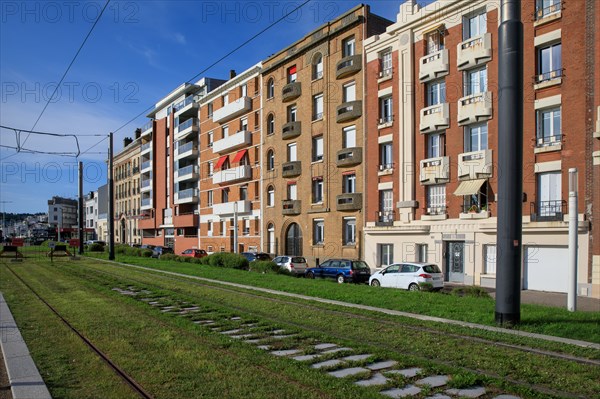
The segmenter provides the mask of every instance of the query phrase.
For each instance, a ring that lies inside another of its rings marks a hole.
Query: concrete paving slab
[[[452,397],[446,395],[440,394],[439,393],[433,396],[428,397],[427,399],[452,399]]]
[[[329,360],[317,363],[311,365],[311,368],[318,369],[340,365],[340,364],[344,363],[344,362],[338,359],[331,359],[333,360]]]
[[[295,349],[292,349],[288,350],[278,350],[270,352],[272,355],[282,357],[288,356],[295,355],[302,352],[302,350]]]
[[[520,397],[511,395],[502,394],[502,395],[496,396],[492,399],[521,399]]]
[[[286,333],[286,330],[282,329],[276,329],[278,330],[269,331],[268,334],[276,335],[280,335]]]
[[[322,356],[322,354],[311,354],[307,355],[304,355],[293,357],[293,360],[300,361],[310,361]]]
[[[296,334],[290,334],[286,335],[274,335],[267,338],[269,338],[273,339],[280,340],[296,336]]]
[[[483,387],[470,387],[472,388],[460,389],[449,389],[445,391],[445,393],[463,398],[478,398],[486,394],[486,389]]]
[[[343,359],[341,360],[348,361],[364,361],[374,355],[370,354],[360,354],[358,355],[353,355],[341,358]]]
[[[256,347],[262,350],[268,350],[272,347],[269,345],[260,345]]]
[[[254,334],[244,334],[240,335],[230,335],[230,338],[237,339],[244,339],[249,338],[254,336]]]
[[[235,321],[242,320],[242,318],[238,316],[236,316],[231,318],[230,319],[230,320]]]
[[[403,388],[396,388],[379,392],[384,395],[395,399],[398,398],[402,398],[419,394],[421,391],[421,389],[412,385],[408,385]]]
[[[244,331],[241,329],[234,329],[230,330],[222,331],[219,333],[226,335],[230,335],[238,333]]]
[[[433,388],[441,387],[442,386],[446,385],[449,380],[449,376],[443,375],[439,375],[435,376],[432,376],[421,379],[415,382],[415,384],[420,386],[427,385]]]
[[[264,340],[264,338],[257,338],[259,339],[254,339],[244,340],[245,343],[254,344],[256,344]]]
[[[355,382],[356,385],[361,386],[371,386],[384,385],[390,380],[384,376],[384,375],[380,373],[376,373],[370,378],[366,380],[363,380]]]
[[[352,376],[366,372],[370,371],[366,369],[361,367],[351,367],[353,368],[348,368],[332,371],[327,373],[330,375],[337,378],[342,378]]]
[[[397,374],[402,375],[405,377],[410,378],[414,377],[420,373],[421,373],[422,369],[420,368],[407,368],[409,369],[395,370],[390,370],[385,372],[388,374]]]
[[[379,362],[369,365],[365,366],[370,370],[377,371],[393,367],[397,364],[397,361],[389,360],[391,361],[385,361]]]
[[[203,325],[210,325],[215,323],[215,321],[211,320],[198,320],[193,322],[196,324]]]
[[[323,344],[318,344],[314,346],[314,349],[318,350],[322,350],[329,349],[337,347],[337,345],[336,344],[328,343],[321,343]]]
[[[352,351],[352,348],[344,347],[340,348],[336,348],[328,350],[322,352],[322,354],[332,354],[341,352]]]

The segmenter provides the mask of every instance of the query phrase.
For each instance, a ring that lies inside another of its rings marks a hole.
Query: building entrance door
[[[460,283],[464,283],[464,242],[446,242],[446,271],[447,281],[451,282]]]
[[[302,256],[302,233],[300,228],[298,224],[292,223],[288,228],[286,235],[285,255],[292,256]]]

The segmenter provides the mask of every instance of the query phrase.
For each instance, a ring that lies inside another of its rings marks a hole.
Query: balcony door
[[[561,201],[562,199],[561,174],[560,170],[555,172],[543,173],[538,174],[538,201],[537,205],[538,211],[538,216],[544,218],[558,216],[562,216],[562,206]]]

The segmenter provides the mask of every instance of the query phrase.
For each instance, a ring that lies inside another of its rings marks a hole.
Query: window
[[[343,176],[343,185],[342,189],[344,193],[348,194],[357,192],[356,191],[356,176],[355,172],[346,172]]]
[[[561,171],[554,171],[556,172],[540,173],[537,175],[538,183],[538,200],[537,207],[538,205],[537,215],[540,217],[559,217],[562,221],[562,196]]]
[[[467,71],[465,74],[465,96],[476,95],[474,94],[485,93],[487,90],[487,68],[477,69],[478,70]]]
[[[487,32],[487,20],[485,11],[463,18],[463,40],[467,40],[482,35]]]
[[[212,206],[213,204],[213,192],[214,191],[210,190],[208,191],[207,192],[207,206]]]
[[[297,186],[295,182],[293,183],[288,183],[287,190],[288,200],[297,200]]]
[[[323,115],[323,94],[321,93],[322,94],[318,94],[313,97],[313,120],[317,120],[322,119]]]
[[[433,185],[427,186],[427,213],[430,215],[441,215],[446,213],[446,187],[443,183],[439,185]]]
[[[220,224],[221,235],[224,236],[226,235],[226,221],[221,221]]]
[[[275,163],[274,152],[271,148],[267,153],[267,170],[270,171],[274,170],[275,165],[273,164]]]
[[[355,40],[354,36],[350,36],[352,37],[347,38],[342,41],[342,55],[343,57],[347,57],[355,55]]]
[[[228,105],[229,103],[229,94],[227,93],[222,96],[222,100],[223,106]]]
[[[323,245],[324,241],[324,220],[322,219],[314,219],[313,222],[313,245]]]
[[[287,150],[288,162],[293,162],[297,161],[297,147],[296,143],[291,143],[287,145]]]
[[[343,128],[343,148],[351,148],[356,147],[356,127],[354,125]]]
[[[392,73],[393,64],[392,63],[392,51],[390,50],[386,50],[380,54],[380,77],[390,76]]]
[[[380,190],[379,193],[379,209],[382,214],[388,214],[392,212],[393,210],[393,192],[390,188],[386,190]]]
[[[297,119],[297,107],[296,105],[292,105],[288,107],[287,112],[287,116],[288,122],[295,122]]]
[[[447,102],[446,101],[446,93],[445,82],[443,79],[438,81],[433,81],[426,84],[426,106],[431,106]]]
[[[269,135],[273,134],[275,129],[274,122],[274,116],[273,114],[269,114],[267,118],[267,134]]]
[[[212,236],[213,234],[213,225],[212,221],[208,221],[207,224],[207,234],[208,236]]]
[[[384,170],[388,170],[393,168],[392,147],[392,142],[387,142],[389,143],[384,143],[380,144],[380,161],[379,170],[383,171]]]
[[[390,265],[393,263],[393,244],[378,244],[378,255],[379,253],[378,260],[379,266],[382,267]]]
[[[343,220],[343,245],[356,245],[356,218],[352,217],[344,217]]]
[[[211,132],[208,132],[207,137],[208,143],[208,147],[212,147],[213,145],[214,136],[213,131],[209,131]]]
[[[540,110],[537,113],[537,146],[546,146],[561,142],[561,110],[560,106],[555,108]]]
[[[427,50],[426,54],[432,54],[444,49],[444,37],[441,31],[439,29],[434,31],[427,34],[425,38],[426,42],[426,50]]]
[[[419,262],[428,262],[428,245],[426,244],[416,244],[416,249],[415,247],[416,253],[416,261]]]
[[[379,123],[384,124],[390,122],[392,122],[393,118],[393,114],[392,95],[380,98],[380,119]]]
[[[356,95],[355,82],[351,82],[343,86],[343,103],[353,101],[357,100],[356,99]]]
[[[288,68],[287,73],[287,83],[292,83],[296,81],[297,77],[297,69],[295,65],[293,66]]]
[[[222,133],[221,137],[223,138],[227,138],[228,137],[228,133],[229,129],[228,130],[228,125],[224,125],[226,126],[222,126],[222,130],[221,134]]]
[[[536,0],[536,20],[542,19],[549,15],[556,13],[560,11],[562,7],[562,0]]]
[[[427,158],[435,158],[444,156],[445,151],[444,150],[444,135],[441,133],[434,133],[427,135]]]
[[[240,131],[247,131],[248,129],[248,121],[247,117],[240,119]]]
[[[275,242],[275,230],[274,226],[271,222],[267,227],[267,244],[268,252],[272,254],[276,253]]]
[[[312,79],[314,80],[319,79],[323,77],[323,59],[322,54],[318,53],[314,56],[313,61],[313,70]]]
[[[484,274],[496,274],[496,245],[484,245]]]
[[[239,191],[239,197],[241,201],[244,201],[248,199],[248,186],[246,185],[242,185],[244,186],[240,186]]]
[[[273,186],[269,186],[267,189],[267,206],[274,206],[275,199],[274,198],[274,188]]]
[[[240,96],[242,97],[246,97],[247,95],[247,84],[244,84],[240,86]]]
[[[468,126],[465,129],[465,152],[481,151],[488,148],[488,137],[487,124],[484,124]]]
[[[274,80],[275,79],[271,78],[268,80],[267,87],[267,97],[268,99],[272,99],[274,96]]]
[[[208,175],[209,177],[213,176],[214,169],[214,165],[212,161],[208,162]]]
[[[312,184],[312,203],[316,204],[317,203],[322,203],[323,201],[323,177],[321,176],[319,177],[313,177]]]
[[[312,137],[312,162],[316,162],[324,160],[323,159],[323,138],[322,136]]]
[[[538,83],[544,81],[550,80],[562,76],[562,56],[561,43],[557,43],[552,45],[541,48],[538,51],[538,65],[537,69],[538,73],[536,80]]]
[[[479,189],[475,194],[468,195],[464,196],[463,203],[463,213],[477,213],[482,211],[487,210],[488,200],[488,185],[487,180]]]
[[[207,110],[209,119],[211,116],[212,118],[213,112],[213,103],[211,102],[210,101],[207,105]]]
[[[229,188],[225,188],[221,190],[221,201],[222,203],[226,203],[229,202]]]

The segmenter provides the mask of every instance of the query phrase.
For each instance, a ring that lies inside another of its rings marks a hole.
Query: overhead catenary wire
[[[226,54],[222,56],[214,62],[192,77],[186,80],[186,82],[190,82],[202,75],[249,43],[294,13],[299,10],[307,4],[313,0],[305,0],[305,1],[284,15],[280,18],[261,30]],[[141,112],[114,131],[116,133],[137,119],[145,114],[153,108],[153,106],[149,106]]]

